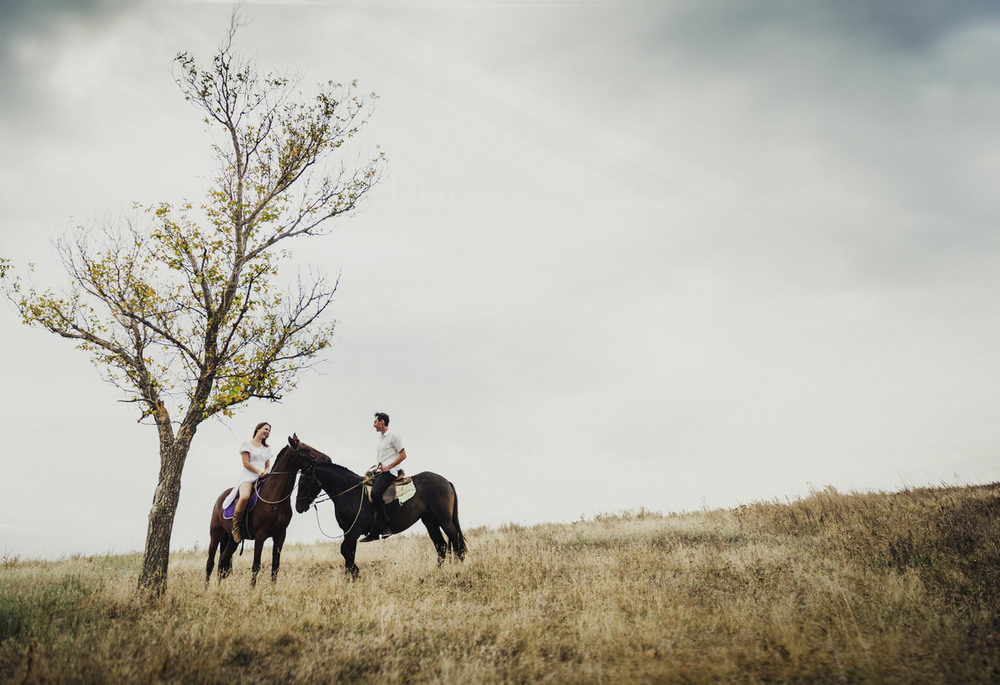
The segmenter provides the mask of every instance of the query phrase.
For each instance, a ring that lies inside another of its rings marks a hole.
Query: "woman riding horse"
[[[236,484],[223,503],[223,509],[227,508],[235,498],[235,508],[233,517],[232,534],[236,543],[242,542],[241,524],[254,486],[258,479],[268,473],[273,455],[272,451],[267,442],[271,427],[268,422],[260,422],[255,428],[253,438],[241,445],[240,450],[242,467]]]
[[[321,463],[330,463],[330,457],[303,443],[294,434],[279,453],[268,476],[258,481],[256,487],[258,502],[252,513],[248,527],[255,544],[251,586],[255,585],[260,566],[264,541],[270,537],[273,541],[271,576],[272,582],[276,581],[280,562],[281,551],[292,515],[290,500],[296,476],[300,469]],[[232,572],[232,557],[238,546],[231,534],[233,522],[224,518],[222,504],[231,490],[226,490],[217,499],[211,514],[209,554],[206,570],[206,584],[210,579],[214,565],[216,550],[221,547],[218,571],[220,581]]]

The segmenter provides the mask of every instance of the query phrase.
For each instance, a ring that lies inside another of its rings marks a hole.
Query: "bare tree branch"
[[[140,587],[159,595],[165,586],[166,556],[183,464],[199,423],[216,414],[230,415],[235,407],[251,398],[277,400],[293,388],[300,372],[313,366],[330,343],[335,323],[325,321],[339,284],[317,276],[302,279],[287,293],[278,289],[279,268],[286,259],[276,248],[282,241],[320,234],[330,220],[351,213],[379,181],[386,161],[381,153],[332,172],[333,163],[367,123],[368,106],[355,92],[356,85],[320,84],[313,96],[302,95],[298,79],[261,71],[234,48],[240,20],[236,12],[209,67],[202,69],[188,52],[174,59],[174,79],[185,98],[201,113],[210,131],[220,133],[212,147],[218,172],[202,205],[160,203],[136,219],[83,227],[56,245],[72,287],[61,297],[10,280],[7,261],[0,260],[0,278],[7,296],[17,304],[25,322],[78,342],[110,381],[143,409],[140,419],[154,423],[160,437],[160,475],[149,518],[149,529]]]

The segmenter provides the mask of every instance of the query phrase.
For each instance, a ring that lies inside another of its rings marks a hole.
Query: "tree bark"
[[[166,591],[170,543],[172,528],[179,500],[182,472],[191,441],[174,440],[171,444],[161,444],[161,465],[158,481],[149,515],[145,551],[138,583],[139,590],[151,598],[161,597]]]

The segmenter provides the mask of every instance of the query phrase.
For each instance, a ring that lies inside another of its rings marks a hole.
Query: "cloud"
[[[997,289],[997,161],[996,10],[984,3],[734,3],[487,5],[405,9],[258,3],[239,38],[265,64],[305,70],[306,80],[355,78],[382,96],[369,133],[388,153],[391,171],[362,213],[295,255],[333,273],[342,267],[337,342],[325,363],[279,405],[251,405],[229,426],[204,426],[188,463],[174,544],[187,546],[204,533],[205,511],[231,477],[234,444],[262,417],[360,471],[371,461],[370,413],[387,410],[413,449],[413,468],[439,470],[459,485],[468,524],[556,520],[638,506],[667,511],[800,493],[807,484],[885,488],[950,476],[952,466],[986,474],[994,448],[997,316],[986,295]],[[227,24],[227,5],[136,5],[118,14],[106,3],[44,14],[19,4],[4,32],[2,73],[21,78],[17,118],[4,112],[3,221],[5,244],[44,257],[25,231],[91,207],[114,212],[132,200],[199,197],[208,142],[164,70],[178,49],[208,55]],[[90,470],[135,458],[134,529],[118,533],[138,540],[155,474],[155,435],[128,416],[106,413],[115,396],[63,342],[20,330],[5,341],[11,387],[25,388],[5,414],[35,411],[16,425],[44,431],[50,410],[67,421],[52,438],[63,452],[108,433]],[[22,360],[35,354],[62,386],[57,393]],[[31,436],[14,430],[12,442],[31,445]],[[30,80],[26,55],[40,59]],[[517,492],[515,510],[500,495]]]
[[[672,3],[659,8],[660,21],[645,21],[650,49],[665,48],[679,44],[712,62],[712,56],[729,66],[736,63],[733,57],[747,55],[747,48],[764,49],[770,41],[778,49],[792,37],[803,43],[829,47],[836,42],[846,54],[853,49],[865,52],[897,53],[912,59],[934,50],[940,41],[969,27],[1000,20],[1000,8],[988,0],[961,0],[945,4],[929,0],[893,0],[877,3],[855,0],[803,4],[781,0],[754,0],[750,2],[696,3]],[[776,55],[773,50],[762,53]]]
[[[122,4],[106,0],[11,0],[0,4],[0,83],[5,84],[0,90],[0,105],[4,110],[4,119],[16,117],[20,124],[26,123],[20,118],[36,112],[38,101],[42,100],[47,107],[57,107],[59,102],[45,90],[46,74],[58,64],[61,41],[76,35],[99,35],[103,24],[123,11]]]

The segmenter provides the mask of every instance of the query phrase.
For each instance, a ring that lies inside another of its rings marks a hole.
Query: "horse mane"
[[[349,476],[360,481],[363,477],[345,467],[331,462],[331,463],[320,462],[314,465],[315,471],[326,470],[340,474],[344,476]]]
[[[289,446],[285,445],[280,450],[274,459],[274,463],[271,470],[275,471],[279,463],[289,450]]]

